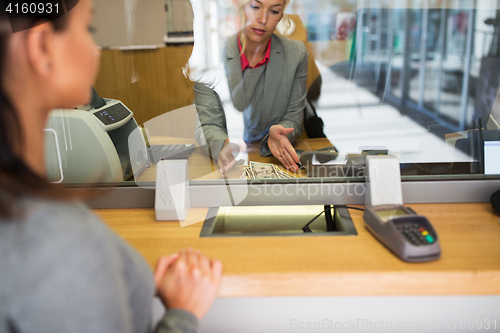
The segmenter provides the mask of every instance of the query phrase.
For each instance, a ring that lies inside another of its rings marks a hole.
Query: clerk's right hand
[[[292,128],[286,128],[281,125],[274,125],[270,127],[268,142],[268,146],[273,156],[277,158],[286,168],[295,172],[299,171],[298,164],[300,161],[298,156],[295,150],[289,140],[287,135],[292,133],[295,130]]]
[[[157,293],[167,309],[171,309],[175,308],[184,310],[194,314],[200,320],[208,311],[215,299],[218,291],[222,275],[222,265],[220,261],[214,259],[210,259],[198,251],[190,250],[182,250],[178,253],[165,257],[160,258],[155,269],[154,275]]]

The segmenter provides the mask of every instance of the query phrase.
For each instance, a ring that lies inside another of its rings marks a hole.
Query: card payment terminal
[[[402,260],[409,262],[423,262],[432,261],[440,258],[441,252],[438,236],[432,225],[426,217],[417,214],[411,208],[403,206],[399,165],[397,158],[390,156],[368,156],[367,161],[367,172],[368,188],[364,219],[368,230],[384,245]]]

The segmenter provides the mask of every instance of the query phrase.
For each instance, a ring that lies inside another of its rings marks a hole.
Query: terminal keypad
[[[435,241],[433,236],[421,225],[417,223],[403,223],[401,224],[395,225],[399,232],[403,235],[406,240],[412,244],[417,246],[430,245]]]

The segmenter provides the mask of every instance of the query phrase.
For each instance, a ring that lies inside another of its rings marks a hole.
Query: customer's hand
[[[272,125],[269,132],[268,145],[272,154],[288,169],[290,169],[295,172],[299,170],[297,165],[300,161],[298,156],[295,150],[289,140],[287,136],[295,130],[292,128],[286,128],[281,125]]]
[[[160,258],[155,269],[154,275],[157,292],[167,309],[177,308],[185,310],[193,314],[200,320],[208,311],[216,297],[220,283],[222,274],[222,265],[220,261],[209,258],[199,252],[199,251],[187,250],[182,250],[178,253],[167,257]]]

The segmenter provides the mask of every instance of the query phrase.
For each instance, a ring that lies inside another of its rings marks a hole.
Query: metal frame
[[[444,71],[443,69],[446,40],[447,28],[447,22],[449,14],[449,9],[445,8],[445,4],[443,3],[441,8],[440,27],[439,42],[440,40],[439,51],[440,57],[438,66],[439,70],[438,74],[436,92],[437,90],[435,113],[439,116],[441,106],[441,102],[442,98],[441,95],[443,83]]]
[[[466,119],[468,100],[469,100],[468,93],[470,77],[470,72],[472,60],[472,46],[474,42],[474,38],[475,10],[471,9],[469,11],[467,37],[466,50],[465,55],[463,79],[461,101],[461,110],[459,126],[460,130],[465,130],[465,117]]]
[[[364,181],[339,183],[331,182],[322,182],[316,179],[316,182],[290,184],[284,183],[267,184],[263,183],[247,185],[243,182],[231,182],[230,189],[232,197],[246,197],[236,205],[247,206],[270,205],[314,205],[337,204],[365,204],[365,185]],[[485,176],[484,179],[476,180],[409,181],[402,181],[403,198],[405,204],[420,203],[454,203],[477,202],[489,202],[492,194],[500,188],[500,179],[489,179]],[[92,209],[117,208],[154,208],[155,190],[143,188],[132,186],[134,187],[100,188],[95,189],[96,197],[86,202]],[[203,183],[199,182],[189,184],[191,207],[209,207],[232,206],[231,200],[228,194],[228,188],[226,184],[207,181]],[[73,191],[79,191],[76,187]]]
[[[418,104],[419,108],[424,108],[425,92],[425,85],[427,70],[426,72],[427,54],[427,41],[428,31],[429,11],[428,0],[424,0],[424,6],[422,9],[421,39],[420,42],[420,61],[419,84],[419,97]]]
[[[276,232],[262,233],[223,234],[219,233],[213,233],[219,208],[212,207],[207,214],[207,218],[204,223],[199,237],[213,237],[222,238],[245,237],[298,237],[296,236],[304,237],[327,236],[357,236],[357,231],[354,225],[348,209],[343,207],[339,208],[334,207],[335,219],[339,219],[344,229],[345,230],[339,231],[309,232],[283,233]],[[304,221],[304,225],[308,222],[307,221]]]

